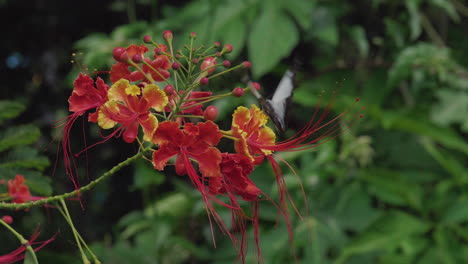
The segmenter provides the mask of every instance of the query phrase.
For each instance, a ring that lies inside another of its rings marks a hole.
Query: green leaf
[[[416,39],[420,36],[422,31],[421,24],[421,18],[419,12],[419,5],[420,1],[406,1],[405,3],[407,10],[408,10],[410,19],[408,21],[411,32],[411,40],[415,40]]]
[[[408,206],[420,210],[422,207],[422,203],[424,196],[424,194],[422,186],[416,183],[412,182],[408,175],[404,177],[401,176],[400,171],[393,171],[381,168],[370,168],[372,169],[361,170],[362,176],[361,178],[371,184],[370,191],[381,200],[395,205],[404,206]],[[405,185],[405,189],[401,187]]]
[[[468,172],[464,166],[454,157],[452,153],[449,152],[437,147],[432,141],[426,138],[422,138],[421,142],[423,146],[430,155],[448,172],[452,174],[454,178],[458,180],[459,183],[464,183],[468,182]]]
[[[369,44],[367,38],[366,33],[363,27],[359,26],[354,26],[350,28],[350,33],[351,37],[356,44],[359,50],[359,53],[362,58],[367,57],[367,56],[369,52]]]
[[[322,46],[329,46],[336,47],[339,42],[339,34],[338,30],[336,14],[332,13],[329,8],[322,7],[318,7],[313,10],[312,19],[312,23],[313,27],[311,29],[311,35],[315,38],[323,42]]]
[[[438,126],[431,123],[422,118],[410,113],[399,113],[394,111],[380,112],[377,108],[373,108],[374,112],[367,112],[371,115],[380,119],[384,128],[387,129],[397,129],[403,131],[411,132],[417,134],[427,136],[437,142],[453,149],[459,150],[468,155],[468,143],[451,129]]]
[[[458,22],[460,19],[456,9],[452,2],[448,0],[429,0],[430,3],[435,6],[438,10],[441,9],[445,11],[450,17],[453,21]]]
[[[253,8],[250,6],[252,2],[233,0],[223,1],[223,4],[219,5],[214,15],[213,30],[217,32],[228,33],[230,32],[219,30],[226,26],[234,27],[230,25],[236,21],[242,20],[243,15],[247,8]]]
[[[1,100],[0,103],[0,126],[5,121],[16,117],[20,114],[26,109],[25,105],[15,101],[5,100]]]
[[[218,33],[219,37],[225,44],[229,43],[233,45],[234,49],[228,56],[231,58],[236,58],[240,53],[245,45],[246,40],[247,36],[247,24],[243,21],[242,17],[237,17],[231,21],[232,22],[227,23],[220,29]]]
[[[377,250],[389,251],[393,247],[402,243],[406,240],[416,235],[420,235],[426,232],[430,228],[429,224],[409,214],[398,211],[390,211],[383,214],[370,225],[365,231],[361,233],[344,248],[341,258],[342,261],[352,255],[365,253]]]
[[[296,45],[298,43],[299,37],[298,31],[295,25],[288,16],[276,9],[269,8],[263,10],[258,20],[254,22],[248,43],[249,51],[249,57],[253,65],[252,70],[255,78],[258,78],[273,68],[281,59],[290,54],[292,50]]]
[[[36,169],[40,171],[44,171],[50,164],[48,158],[44,156],[39,155],[38,151],[30,147],[23,146],[14,149],[9,153],[7,154],[5,158],[1,160],[0,164],[0,168],[27,168]]]
[[[160,173],[150,166],[148,162],[144,160],[140,160],[142,161],[137,162],[135,167],[134,180],[133,187],[136,188],[145,190],[146,189],[155,188],[153,187],[159,185],[164,182],[165,178],[164,174]]]
[[[442,90],[436,91],[436,95],[439,99],[439,103],[433,106],[431,112],[431,119],[436,123],[443,126],[448,126],[454,124],[460,124],[461,128],[464,132],[468,132],[468,92],[462,91],[446,90]]]
[[[468,199],[464,198],[466,199],[461,199],[452,203],[450,207],[446,209],[446,210],[443,214],[441,221],[442,223],[446,224],[450,224],[468,222]]]
[[[30,144],[36,141],[40,136],[40,132],[39,128],[33,125],[27,124],[29,125],[22,125],[13,127],[9,127],[6,131],[2,131],[0,134],[0,151],[3,151],[15,146],[19,145],[23,145]]]
[[[283,6],[294,18],[302,28],[304,30],[306,30],[310,28],[312,20],[312,13],[315,6],[315,2],[311,1],[295,0],[291,0],[289,1],[283,1],[284,6]]]

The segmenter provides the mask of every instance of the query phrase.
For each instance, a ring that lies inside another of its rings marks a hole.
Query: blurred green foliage
[[[393,264],[398,263],[468,263],[468,45],[468,3],[460,0],[365,1],[195,0],[174,4],[148,0],[115,1],[110,6],[114,12],[127,15],[129,24],[115,26],[111,33],[94,32],[76,42],[75,48],[83,53],[83,63],[93,69],[108,69],[112,62],[112,48],[142,42],[142,36],[148,34],[162,41],[161,32],[167,29],[174,31],[176,45],[184,44],[190,32],[197,32],[199,44],[217,41],[234,44],[234,51],[228,58],[238,63],[246,59],[252,61],[252,76],[264,85],[264,94],[271,92],[284,70],[292,64],[287,58],[294,52],[304,63],[298,75],[299,87],[295,90],[287,135],[291,135],[307,122],[320,99],[319,93],[336,89],[340,92],[332,106],[336,115],[352,106],[355,96],[362,98],[357,107],[365,106],[364,118],[349,127],[335,139],[306,152],[280,154],[295,170],[301,181],[287,167],[283,166],[289,191],[303,217],[292,214],[294,244],[289,241],[285,224],[278,220],[277,209],[266,200],[261,203],[260,241],[264,263],[294,263],[293,246],[299,263]],[[93,250],[107,263],[234,263],[237,256],[230,240],[214,227],[217,248],[213,247],[211,228],[200,197],[185,178],[177,176],[171,171],[161,173],[154,171],[146,161],[136,164],[128,176],[133,176],[133,183],[122,188],[128,192],[141,194],[141,202],[136,202],[103,237],[94,237]],[[0,106],[0,124],[3,130],[0,139],[0,150],[7,152],[0,163],[0,170],[33,169],[43,171],[49,164],[36,151],[24,146],[33,143],[38,137],[38,130],[29,124],[4,128],[6,120],[16,117],[26,107],[13,101],[1,101]],[[252,178],[272,199],[279,199],[272,170],[265,163],[254,171]],[[91,212],[108,210],[101,201],[110,198],[111,187],[103,186],[90,200],[89,222],[82,225],[82,230],[95,230],[93,222],[99,218]],[[251,96],[216,103],[220,111],[221,126],[228,130],[231,111],[239,104],[249,105],[255,101]],[[237,81],[227,77],[209,85],[215,91],[229,90],[239,85],[240,75]],[[39,174],[37,186],[31,188],[44,196],[51,193],[48,186]],[[252,237],[246,263],[257,263]],[[145,9],[151,10],[151,19],[139,19],[138,12]],[[229,223],[229,212],[219,207],[221,216]],[[48,252],[48,259],[58,258],[59,253]],[[68,84],[76,77],[76,71],[69,74]],[[307,206],[303,199],[302,187],[307,197]],[[98,171],[105,171],[108,167],[99,167]]]

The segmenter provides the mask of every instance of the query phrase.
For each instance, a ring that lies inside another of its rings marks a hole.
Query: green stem
[[[63,209],[62,209],[57,204],[57,208],[59,211],[63,216],[68,223],[71,229],[77,243],[77,245],[81,254],[81,256],[83,263],[87,264],[91,263],[90,262],[87,257],[82,248],[81,242],[80,241],[78,237],[79,235],[74,225],[65,202],[62,198],[59,200],[61,204]]]
[[[29,243],[29,241],[24,238],[24,237],[11,227],[11,226],[1,219],[0,220],[0,224],[4,225],[13,235],[17,237],[20,242],[26,249],[31,255],[33,259],[33,263],[38,263],[37,257],[34,251],[34,250]]]
[[[144,155],[143,154],[151,149],[152,144],[144,149],[140,152],[122,162],[118,164],[95,180],[77,190],[67,193],[50,197],[48,198],[30,202],[17,204],[18,203],[3,203],[5,202],[0,203],[0,209],[16,210],[30,208],[40,206],[46,204],[53,203],[63,199],[80,195],[82,193],[90,190],[100,182],[105,179],[114,174],[121,169],[134,161]]]

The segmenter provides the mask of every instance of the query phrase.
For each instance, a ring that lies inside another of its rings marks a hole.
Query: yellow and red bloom
[[[275,144],[276,136],[272,129],[265,125],[268,123],[268,116],[260,109],[256,105],[252,105],[251,109],[241,106],[236,109],[233,115],[231,134],[238,139],[234,144],[235,149],[237,153],[245,155],[251,159],[256,164],[260,164],[264,156],[272,154],[272,150],[264,149],[263,146],[270,146]]]
[[[98,117],[98,125],[104,129],[110,129],[119,123],[121,126],[118,131],[123,131],[123,138],[126,142],[130,143],[134,141],[138,134],[138,129],[140,125],[144,133],[144,140],[151,141],[158,126],[158,120],[150,111],[151,108],[159,112],[163,111],[168,102],[168,99],[164,91],[154,84],[147,85],[142,89],[135,85],[131,84],[125,79],[121,79],[112,85],[108,92],[109,101],[103,105],[100,109]]]

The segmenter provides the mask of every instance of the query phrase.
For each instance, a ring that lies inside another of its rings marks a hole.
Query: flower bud
[[[116,61],[120,61],[120,56],[125,52],[127,51],[123,48],[121,47],[117,47],[113,49],[112,53],[113,57]]]
[[[231,53],[233,49],[233,46],[230,44],[226,44],[223,48],[221,52],[221,53],[226,54]]]
[[[13,218],[11,217],[12,216],[6,215],[2,217],[2,219],[5,223],[9,224],[12,224],[13,222]]]
[[[190,35],[190,39],[194,39],[198,36],[197,35],[195,32],[191,32]]]
[[[216,58],[217,57],[221,57],[222,53],[221,55],[221,51],[220,53],[219,51],[215,53]]]
[[[244,90],[240,87],[238,87],[234,89],[233,90],[232,94],[236,97],[240,97],[244,94]]]
[[[211,105],[207,107],[204,112],[203,115],[206,120],[210,120],[212,121],[216,120],[216,119],[218,115],[218,110],[216,106],[212,105]]]
[[[224,62],[223,60],[223,66],[226,68],[230,68],[231,66],[231,62],[229,60],[225,60]]]
[[[166,85],[164,88],[164,92],[168,95],[172,95],[173,94],[175,90],[173,86],[169,84],[170,85]]]
[[[219,48],[221,45],[219,41],[215,41],[217,42],[214,42],[214,46],[217,48]]]
[[[165,30],[163,33],[163,38],[167,41],[169,41],[173,39],[173,35],[171,31],[169,30]]]
[[[175,56],[178,60],[179,58],[180,60],[181,56],[180,54],[176,54]]]
[[[192,63],[197,64],[199,63],[199,59],[197,58],[193,58],[192,61]]]
[[[160,55],[164,53],[164,50],[163,49],[158,47],[159,48],[155,48],[155,50],[154,50],[157,55]]]
[[[151,36],[147,35],[145,35],[143,39],[143,41],[147,44],[151,44],[152,43],[152,39]]]
[[[178,70],[180,68],[180,64],[176,62],[172,63],[172,69],[174,70]]]
[[[143,56],[140,54],[138,53],[136,54],[132,57],[132,61],[135,63],[141,63],[143,60]]]
[[[207,57],[209,58],[205,58],[200,67],[201,71],[203,71],[207,70],[207,75],[211,74],[215,69],[214,67],[216,64],[216,59],[213,57]]]
[[[200,80],[200,84],[203,85],[207,85],[209,83],[209,79],[206,77],[202,77]]]
[[[246,67],[247,69],[251,67],[251,62],[247,61],[245,61],[242,63],[245,69]]]
[[[131,60],[130,59],[127,52],[125,52],[127,51],[123,52],[120,56],[118,61],[123,63],[127,63]]]
[[[259,83],[257,82],[252,82],[252,86],[258,91],[262,88],[261,87]]]

